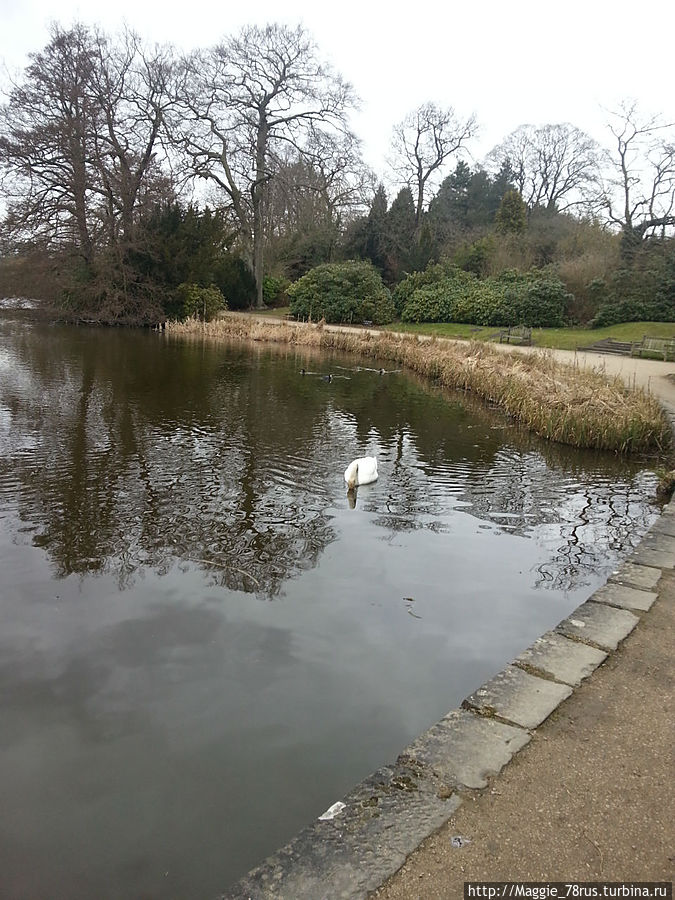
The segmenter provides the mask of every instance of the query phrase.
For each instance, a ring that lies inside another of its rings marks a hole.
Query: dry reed
[[[671,430],[663,411],[656,399],[639,389],[630,389],[618,378],[611,379],[598,373],[559,363],[549,354],[499,353],[485,343],[453,342],[385,332],[334,330],[318,325],[269,323],[244,316],[229,316],[206,324],[195,321],[167,324],[168,334],[197,336],[217,340],[233,339],[271,342],[357,354],[414,371],[449,388],[469,391],[498,406],[542,437],[581,448],[601,449],[624,453],[663,452],[671,445]]]

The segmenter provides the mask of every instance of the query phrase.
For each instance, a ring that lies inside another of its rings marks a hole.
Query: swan
[[[377,460],[375,457],[361,457],[352,461],[345,471],[344,478],[347,483],[349,490],[353,490],[356,486],[373,482],[378,479]]]

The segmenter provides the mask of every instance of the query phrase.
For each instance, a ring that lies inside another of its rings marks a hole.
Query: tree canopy
[[[392,129],[388,172],[370,172],[349,119],[358,102],[354,89],[327,63],[303,26],[250,26],[183,57],[169,46],[149,46],[129,29],[113,36],[77,22],[69,27],[53,24],[47,45],[31,55],[23,73],[10,85],[0,106],[0,183],[4,192],[0,218],[0,285],[31,285],[75,318],[114,323],[156,322],[187,308],[216,308],[219,293],[232,308],[284,302],[286,287],[320,266],[366,261],[389,288],[440,263],[483,279],[545,267],[564,283],[569,318],[588,321],[607,308],[609,318],[649,308],[667,317],[672,309],[675,214],[675,125],[625,102],[610,118],[605,149],[571,123],[522,124],[508,134],[481,163],[471,155],[478,119],[430,99],[410,112]]]

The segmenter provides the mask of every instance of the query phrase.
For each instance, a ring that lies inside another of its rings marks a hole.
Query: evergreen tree
[[[412,253],[415,242],[416,224],[416,216],[414,199],[410,188],[406,187],[401,190],[392,203],[387,215],[385,241],[386,239],[387,260],[384,272],[385,281],[392,283],[398,282],[411,268]]]
[[[495,223],[498,231],[505,234],[512,233],[519,233],[525,230],[527,226],[527,207],[520,193],[515,190],[510,190],[505,193],[498,210],[495,219]]]
[[[385,268],[387,256],[386,250],[387,214],[388,203],[384,186],[380,184],[375,193],[368,216],[366,230],[365,257],[371,261],[381,271]]]

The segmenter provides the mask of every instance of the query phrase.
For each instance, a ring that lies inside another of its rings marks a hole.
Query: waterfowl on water
[[[375,457],[361,457],[352,461],[345,471],[344,478],[350,491],[359,485],[366,484],[373,482],[378,479],[377,460]]]

